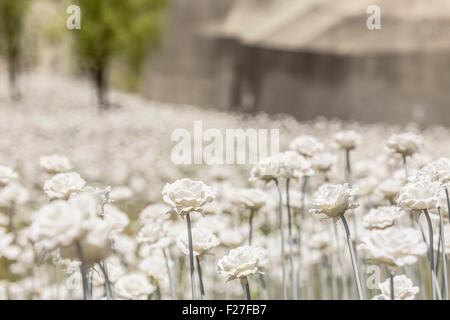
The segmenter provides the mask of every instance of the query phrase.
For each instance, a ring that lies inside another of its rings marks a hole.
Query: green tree
[[[75,36],[75,52],[83,69],[89,76],[95,85],[97,92],[99,107],[106,110],[110,104],[107,96],[108,88],[108,75],[110,71],[112,62],[119,60],[129,72],[139,77],[142,65],[149,52],[159,44],[164,18],[164,14],[167,0],[76,0],[81,10],[81,29],[72,31]]]
[[[8,70],[8,77],[10,88],[10,95],[12,99],[20,99],[20,92],[17,86],[17,79],[21,62],[22,54],[22,38],[26,13],[30,3],[30,0],[0,0],[0,53],[6,58]]]

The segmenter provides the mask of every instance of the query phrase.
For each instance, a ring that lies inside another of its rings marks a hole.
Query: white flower
[[[341,149],[348,150],[352,150],[356,148],[361,142],[361,135],[356,132],[352,130],[348,131],[342,131],[335,134],[333,138],[337,146]]]
[[[391,136],[388,140],[386,144],[389,149],[393,152],[398,153],[404,156],[410,156],[417,152],[420,148],[422,144],[422,137],[413,133],[402,133],[400,134],[395,134]]]
[[[144,225],[139,232],[137,239],[139,243],[145,243],[149,244],[153,248],[164,248],[170,245],[172,241],[168,236],[168,229],[171,223],[170,221],[164,220],[157,220],[157,221]]]
[[[110,204],[108,204],[104,206],[104,219],[108,221],[112,226],[113,230],[111,231],[115,234],[122,232],[129,224],[130,220],[127,214],[123,212],[118,208]]]
[[[133,197],[134,193],[129,187],[123,186],[119,186],[121,187],[116,187],[112,188],[110,196],[114,201],[118,201],[125,200],[129,199]]]
[[[317,214],[324,214],[335,221],[341,217],[347,210],[356,208],[359,205],[352,203],[353,197],[352,192],[348,185],[334,184],[322,184],[319,188],[315,194],[314,201],[312,205],[312,209],[310,211]]]
[[[413,283],[411,279],[404,275],[394,276],[393,282],[394,284],[394,300],[413,300],[418,292],[419,294],[419,288],[413,285]],[[381,290],[381,294],[374,297],[374,300],[391,300],[391,288],[390,279],[388,278],[383,282],[379,284],[379,289]]]
[[[299,136],[294,139],[289,145],[289,149],[293,150],[297,152],[301,155],[305,157],[311,157],[315,154],[323,150],[324,147],[323,144],[318,141],[315,137],[307,135],[302,135],[304,136]]]
[[[244,241],[247,234],[244,235],[243,231],[238,229],[231,229],[227,228],[229,229],[224,229],[220,232],[219,232],[218,236],[222,245],[226,247],[233,248],[241,245]],[[245,233],[249,230],[245,229]],[[449,242],[450,244],[450,239]]]
[[[150,294],[151,294],[157,289],[150,283],[145,275],[140,273],[135,273],[122,276],[116,282],[114,286],[114,291],[118,298],[126,300],[147,300]]]
[[[143,259],[138,265],[138,269],[144,273],[148,276],[159,281],[163,280],[167,278],[167,269],[165,260],[162,255],[153,255]],[[172,264],[169,260],[169,266]]]
[[[14,245],[14,239],[15,237],[13,233],[7,233],[5,229],[6,228],[0,228],[0,257],[6,257],[7,259],[14,260],[18,257],[21,251],[20,247]]]
[[[438,179],[443,185],[447,185],[450,181],[450,159],[442,157],[437,160],[430,163],[422,168],[419,173],[420,175],[420,172],[427,172],[424,174],[428,176],[432,175],[435,175],[436,179]]]
[[[140,223],[143,225],[154,222],[161,219],[167,219],[170,217],[167,213],[170,211],[170,207],[164,204],[158,203],[147,206],[141,213],[140,212],[139,219]]]
[[[211,202],[215,199],[215,194],[210,187],[199,181],[193,181],[189,179],[180,179],[171,184],[166,184],[162,192],[164,202],[171,206],[177,214],[183,216],[192,212],[196,212],[203,213],[202,207],[206,204]]]
[[[251,182],[260,180],[265,182],[269,182],[273,180],[278,179],[281,175],[281,171],[282,157],[281,154],[274,155],[261,160],[251,169],[249,181]]]
[[[384,206],[377,208],[372,208],[367,215],[364,216],[363,220],[363,224],[365,228],[372,229],[384,229],[393,225],[396,220],[403,214],[398,207],[392,206]]]
[[[209,253],[211,250],[220,244],[219,240],[213,233],[206,229],[202,228],[192,228],[192,234],[193,252],[194,256],[198,256]],[[177,245],[180,249],[185,255],[189,255],[189,244],[188,239],[187,234],[182,234],[177,237]]]
[[[79,174],[75,172],[71,172],[67,173],[60,173],[54,176],[50,179],[45,181],[44,190],[47,196],[51,199],[60,199],[67,200],[72,194],[77,192],[81,190],[85,185],[85,181],[81,178]]]
[[[84,236],[86,232],[86,222],[92,214],[91,210],[95,210],[95,201],[93,204],[86,201],[84,208],[79,204],[70,203],[65,201],[57,200],[43,207],[32,215],[32,223],[30,229],[30,237],[33,242],[37,242],[48,250],[52,250],[58,247],[70,245]]]
[[[13,180],[17,179],[18,175],[17,174],[14,170],[9,167],[0,165],[0,186],[4,186],[10,182],[12,180]]]
[[[249,209],[252,210],[258,210],[264,206],[266,205],[267,199],[268,197],[266,193],[259,189],[249,188],[251,189],[244,189],[240,190],[239,195],[240,193],[239,201],[244,207]]]
[[[39,161],[40,165],[46,172],[54,174],[65,172],[72,170],[72,165],[67,157],[55,154],[51,155],[45,156],[40,157]]]
[[[9,207],[14,205],[18,205],[23,204],[29,200],[29,192],[24,187],[17,183],[10,183],[4,187],[0,189],[0,206]]]
[[[318,153],[313,156],[312,161],[313,168],[318,171],[325,173],[331,170],[332,166],[336,164],[338,159],[339,158],[335,155],[330,153]]]
[[[294,151],[287,151],[280,154],[281,160],[281,175],[287,178],[296,177],[309,176],[314,175],[314,170],[312,169],[312,165],[310,161],[303,156]]]
[[[397,201],[400,206],[415,210],[433,209],[436,205],[439,198],[440,186],[439,182],[430,182],[423,180],[408,183],[402,188]]]
[[[404,184],[400,181],[396,179],[387,179],[380,183],[375,190],[375,193],[380,195],[385,199],[387,199],[393,201],[394,198],[397,197],[400,192],[403,185]]]
[[[225,256],[218,261],[217,268],[219,274],[227,278],[227,280],[232,280],[238,278],[244,278],[259,273],[263,273],[264,268],[267,261],[266,253],[264,249],[259,247],[242,246],[235,249],[230,250],[229,254]]]
[[[361,239],[361,244],[359,245],[359,249],[364,251],[367,259],[370,261],[381,263],[385,263],[391,266],[396,266],[401,267],[405,265],[413,264],[417,262],[417,257],[427,253],[427,245],[424,243],[420,232],[411,228],[406,228],[392,227],[382,230],[372,230],[364,234]]]

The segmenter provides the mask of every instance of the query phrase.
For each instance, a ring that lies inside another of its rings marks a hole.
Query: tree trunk
[[[20,91],[17,85],[18,67],[18,61],[17,57],[13,54],[8,56],[8,74],[9,88],[9,92],[11,100],[17,101],[20,100],[21,96]]]
[[[110,103],[109,105],[108,94],[108,87],[106,73],[106,68],[103,66],[98,66],[94,71],[94,75],[93,73],[96,88],[98,101],[98,105],[100,110],[101,111],[109,109]]]

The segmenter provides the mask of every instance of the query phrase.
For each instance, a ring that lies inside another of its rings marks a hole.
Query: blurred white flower
[[[353,202],[353,195],[351,190],[348,185],[334,184],[322,184],[314,195],[314,200],[312,204],[312,209],[310,209],[311,212],[317,214],[323,214],[331,218],[335,221],[341,217],[347,210],[356,208],[358,205]]]
[[[7,233],[6,229],[4,228],[0,228],[0,257],[6,257],[7,259],[14,260],[18,257],[21,251],[20,247],[14,244],[14,239],[15,237],[13,233]]]
[[[166,184],[162,192],[164,202],[171,206],[178,215],[183,216],[192,212],[198,212],[203,214],[202,207],[206,204],[211,202],[215,199],[215,194],[210,187],[199,181],[194,181],[186,178],[184,179],[180,179],[171,184]]]
[[[218,261],[217,268],[219,274],[227,278],[227,281],[239,278],[243,278],[263,272],[267,262],[267,257],[265,249],[258,247],[243,246],[230,250],[229,254],[225,256]]]
[[[383,199],[387,199],[393,203],[395,198],[397,197],[400,192],[403,185],[402,181],[395,179],[391,178],[393,179],[388,179],[383,181],[376,187],[375,192],[376,194],[381,196]]]
[[[0,206],[9,207],[16,205],[20,205],[26,203],[29,199],[29,194],[28,190],[21,185],[17,183],[10,183],[4,187],[0,189]]]
[[[53,174],[55,174],[69,171],[73,169],[73,167],[70,161],[67,157],[55,154],[52,155],[42,156],[39,159],[40,166],[47,172]]]
[[[0,165],[0,186],[4,186],[14,179],[15,181],[18,177],[17,173],[12,169],[9,167]]]
[[[277,179],[281,176],[281,167],[283,159],[281,154],[278,154],[271,156],[261,160],[251,169],[249,181],[252,182],[260,180],[260,181],[267,182]]]
[[[392,206],[383,206],[376,208],[372,208],[367,215],[364,216],[363,220],[363,224],[365,228],[372,229],[384,229],[392,226],[397,219],[402,215],[402,211],[398,207]]]
[[[193,228],[192,232],[193,252],[194,256],[199,256],[204,254],[208,254],[213,248],[217,247],[220,243],[219,239],[210,231],[206,229],[202,228]],[[184,255],[189,255],[189,244],[188,240],[187,233],[177,236],[177,245]]]
[[[154,279],[158,281],[161,281],[168,278],[167,271],[166,263],[164,257],[161,255],[152,255],[144,258],[138,265],[138,269],[149,277]],[[168,260],[170,268],[172,265],[171,260]]]
[[[139,220],[142,225],[146,225],[145,224],[154,222],[158,220],[165,219],[169,219],[170,215],[166,214],[170,211],[170,207],[164,204],[158,203],[147,206],[144,210],[142,210],[139,216]]]
[[[267,201],[267,197],[268,197],[266,193],[259,189],[251,188],[247,189],[241,189],[239,193],[239,202],[246,208],[252,210],[258,210],[264,206],[265,206]]]
[[[333,137],[333,139],[338,148],[346,150],[352,150],[356,148],[361,142],[361,135],[356,132],[352,130],[348,131],[343,131],[336,133]]]
[[[391,266],[396,266],[401,267],[405,265],[413,264],[417,262],[417,257],[423,255],[427,252],[427,246],[424,242],[419,231],[411,228],[390,227],[383,230],[372,230],[362,235],[359,249],[363,251],[367,259],[379,263],[385,263]]]
[[[290,149],[305,157],[311,157],[315,155],[317,153],[322,151],[324,147],[323,144],[318,141],[315,137],[307,135],[302,135],[304,136],[299,136],[294,139],[289,145],[289,149]]]
[[[149,296],[156,290],[155,286],[150,283],[145,275],[141,273],[136,273],[132,274],[124,275],[117,280],[114,286],[114,291],[119,299],[128,300],[147,300]]]
[[[51,200],[55,199],[59,199],[66,200],[73,194],[81,190],[84,186],[86,182],[82,179],[78,173],[74,172],[67,173],[61,173],[57,174],[50,179],[45,181],[44,187],[44,191]]]
[[[312,164],[314,169],[320,172],[325,173],[329,172],[332,168],[337,162],[339,158],[335,155],[330,153],[316,153],[312,158]]]
[[[120,187],[116,187],[112,188],[110,195],[111,199],[115,201],[119,201],[126,200],[132,198],[134,194],[133,190],[128,187],[124,186],[118,186]]]
[[[419,293],[419,288],[416,286],[414,286],[412,280],[405,275],[394,276],[393,282],[394,284],[394,300],[414,300],[417,293]],[[373,300],[391,300],[391,288],[390,279],[388,278],[383,282],[379,284],[379,289],[381,290],[381,294],[374,297]]]
[[[314,171],[312,167],[311,161],[303,156],[294,151],[287,151],[280,154],[281,160],[281,176],[288,178],[295,178],[314,175]]]
[[[408,133],[395,134],[391,136],[388,140],[386,144],[389,149],[393,152],[401,154],[403,156],[410,156],[417,152],[420,148],[422,144],[422,137],[413,133],[407,132]]]
[[[168,235],[168,229],[171,223],[170,221],[160,219],[160,220],[145,224],[141,229],[138,234],[137,239],[139,243],[145,243],[149,244],[153,248],[165,248],[169,246],[172,242],[171,238]]]

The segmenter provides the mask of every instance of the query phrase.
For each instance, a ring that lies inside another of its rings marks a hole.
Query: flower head
[[[397,219],[403,214],[398,207],[392,206],[384,206],[377,208],[372,208],[367,215],[364,216],[363,220],[363,224],[365,228],[372,229],[384,229],[392,226]]]
[[[72,170],[73,166],[72,165],[67,157],[55,154],[52,155],[42,156],[41,156],[39,160],[40,165],[45,171],[49,173],[54,174],[65,172]]]
[[[45,181],[44,187],[44,191],[50,199],[59,199],[66,200],[73,194],[79,191],[84,187],[86,182],[82,179],[78,173],[74,172],[70,172],[68,173],[61,173],[57,174],[50,179]]]
[[[10,182],[12,180],[13,180],[17,179],[18,175],[17,174],[14,170],[9,167],[5,166],[0,166],[0,186],[4,186]]]
[[[267,194],[261,190],[259,189],[249,188],[251,189],[242,189],[240,192],[239,202],[246,208],[250,209],[251,210],[258,210],[267,204]]]
[[[204,254],[208,254],[213,248],[217,247],[220,243],[219,239],[211,232],[209,230],[202,228],[192,228],[192,234],[193,252],[194,256],[199,256]],[[182,234],[177,237],[177,245],[183,253],[183,254],[188,255],[189,253],[189,244],[187,234]]]
[[[389,149],[393,152],[401,154],[403,156],[410,156],[417,152],[420,148],[422,144],[422,140],[421,136],[409,132],[407,133],[395,134],[391,136],[388,140],[386,144]]]
[[[433,209],[436,205],[439,198],[440,186],[439,182],[431,182],[424,180],[419,180],[417,181],[408,183],[402,188],[397,201],[400,206],[403,207],[418,211],[426,209]]]
[[[324,147],[323,144],[318,141],[315,137],[308,135],[302,135],[304,136],[299,136],[292,141],[289,146],[290,149],[295,151],[299,154],[305,157],[311,157],[315,154],[323,150]]]
[[[324,184],[320,186],[315,195],[314,200],[311,211],[313,213],[319,214],[323,214],[336,221],[338,219],[344,214],[347,210],[356,208],[358,205],[353,203],[353,195],[351,190],[348,185],[336,184]]]
[[[199,181],[194,181],[186,178],[178,180],[171,184],[166,184],[162,192],[164,202],[171,206],[172,208],[178,215],[183,216],[192,212],[198,212],[203,214],[202,207],[206,204],[211,202],[215,199],[215,194],[210,187]]]
[[[117,280],[114,286],[114,291],[120,299],[127,300],[147,300],[150,294],[151,294],[156,290],[155,286],[150,283],[147,278],[145,274],[139,273],[130,274],[124,275]]]
[[[361,135],[356,132],[352,130],[348,131],[342,131],[335,134],[333,138],[338,148],[346,150],[352,150],[356,148],[361,142]]]
[[[263,273],[267,258],[265,250],[259,247],[243,246],[230,250],[229,254],[219,260],[217,266],[218,273],[227,278],[227,280],[232,280],[238,278],[244,278],[259,273]]]
[[[393,280],[394,286],[394,300],[413,300],[418,292],[419,294],[419,288],[413,285],[413,283],[411,279],[404,275],[397,275],[399,276],[394,276]],[[373,300],[391,300],[391,288],[390,279],[386,279],[385,281],[379,284],[379,289],[382,293],[374,297]]]
[[[281,175],[282,154],[276,154],[261,160],[251,169],[249,181],[256,181],[261,180],[259,181],[269,182],[278,179]]]

